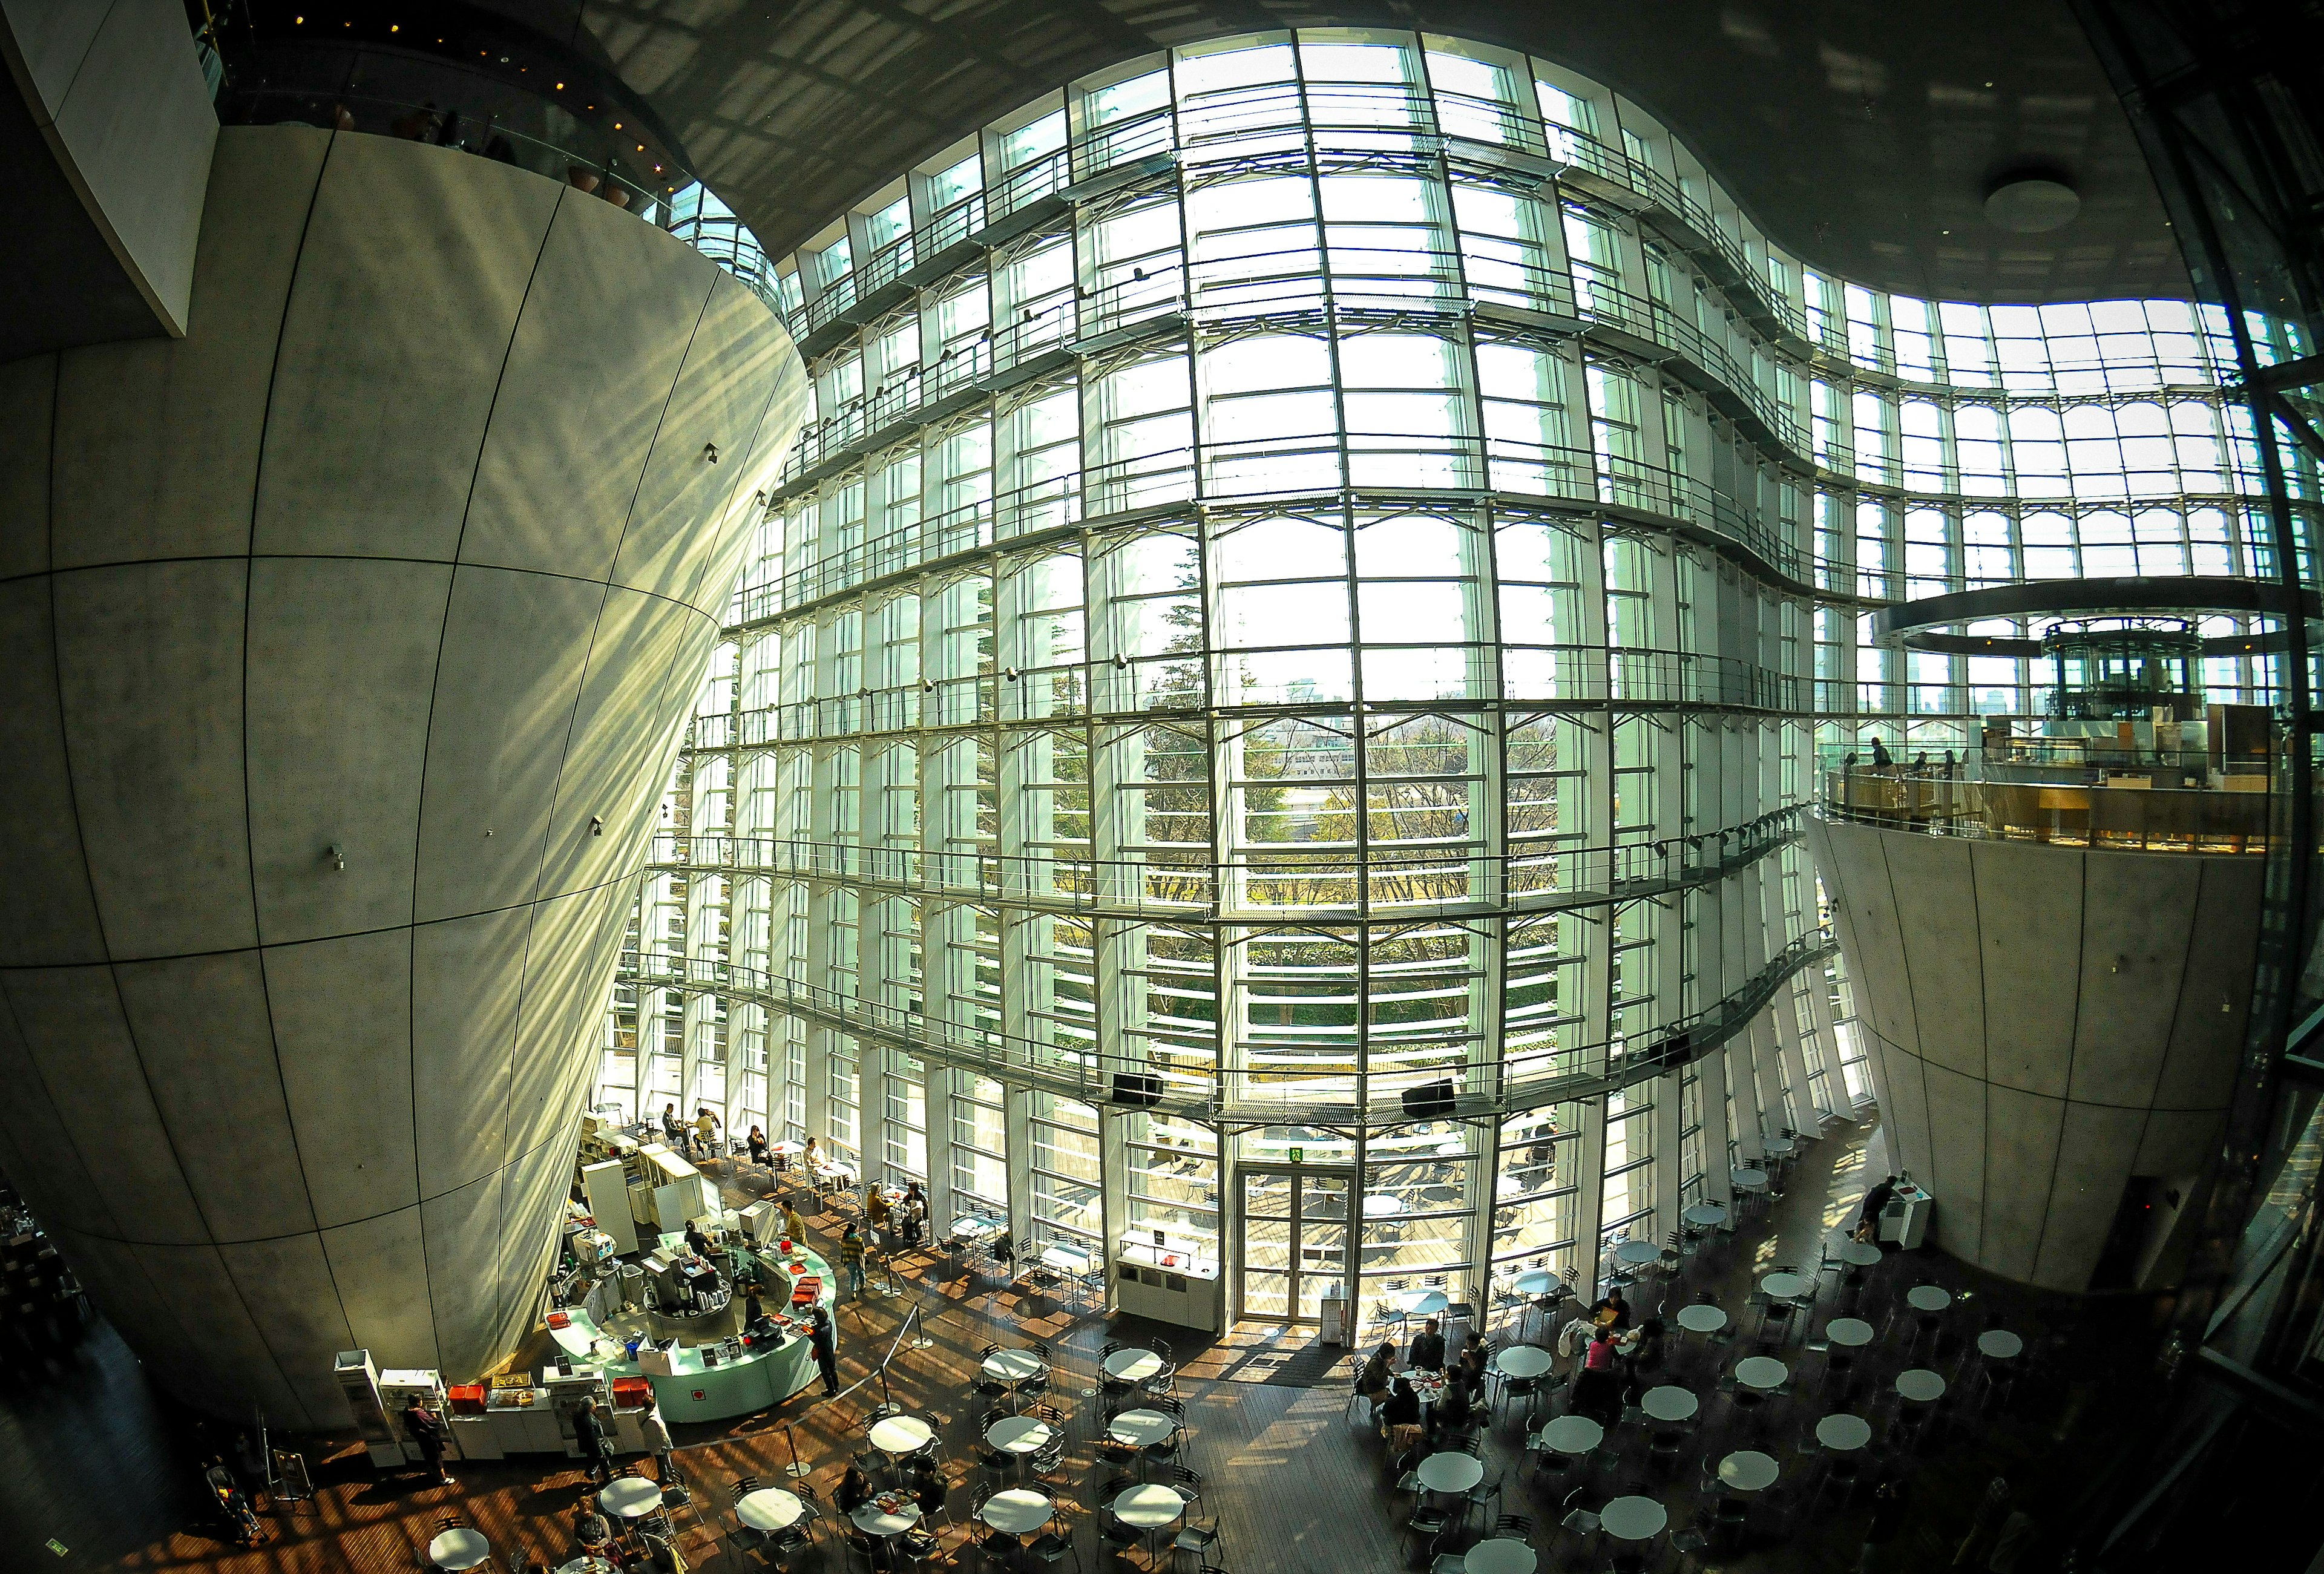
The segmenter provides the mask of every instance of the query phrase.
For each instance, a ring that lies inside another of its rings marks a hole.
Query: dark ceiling
[[[1778,243],[1812,263],[1874,285],[1934,298],[2034,301],[2188,293],[2186,274],[2132,129],[2064,0],[1954,0],[1934,6],[1818,0],[1367,0],[1333,5],[1236,0],[484,0],[610,66],[654,109],[701,174],[775,251],[787,250],[844,207],[961,135],[1070,78],[1171,43],[1264,27],[1343,24],[1418,27],[1534,51],[1617,87],[1670,124]],[[2012,235],[1987,223],[1981,201],[1997,178],[2028,167],[2068,179],[2083,198],[2080,216],[2051,235]]]

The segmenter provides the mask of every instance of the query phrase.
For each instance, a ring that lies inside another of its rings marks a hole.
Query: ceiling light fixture
[[[1983,204],[1987,216],[1997,227],[2015,234],[2040,234],[2060,229],[2076,218],[2082,202],[2073,186],[2052,174],[2015,171],[1989,187]]]

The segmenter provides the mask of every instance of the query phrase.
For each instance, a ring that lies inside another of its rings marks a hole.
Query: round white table
[[[1913,1368],[1900,1373],[1895,1380],[1895,1390],[1906,1400],[1921,1404],[1932,1403],[1941,1397],[1947,1387],[1944,1378],[1936,1372],[1923,1368]]]
[[[1869,1423],[1858,1416],[1844,1413],[1836,1413],[1820,1419],[1815,1430],[1818,1441],[1824,1449],[1836,1452],[1851,1452],[1863,1449],[1868,1442],[1872,1434]]]
[[[1533,1548],[1523,1541],[1507,1537],[1498,1537],[1476,1542],[1462,1556],[1462,1563],[1467,1574],[1533,1574],[1537,1566],[1537,1556]]]
[[[1987,1358],[1997,1360],[2012,1359],[2022,1354],[2023,1343],[2021,1337],[2006,1330],[1992,1329],[1979,1333],[1977,1342],[1979,1351]]]
[[[1852,1266],[1866,1267],[1877,1266],[1883,1260],[1883,1254],[1877,1246],[1868,1242],[1849,1239],[1840,1244],[1832,1254],[1840,1260]]]
[[[1442,1291],[1399,1292],[1388,1297],[1389,1302],[1407,1317],[1425,1317],[1443,1312],[1449,1303],[1448,1299]]]
[[[1108,1436],[1121,1443],[1144,1448],[1167,1441],[1177,1429],[1177,1422],[1167,1414],[1150,1410],[1138,1409],[1124,1412],[1115,1417],[1108,1427]]]
[[[1720,1461],[1718,1470],[1719,1478],[1724,1485],[1737,1491],[1754,1492],[1763,1489],[1775,1481],[1779,1473],[1777,1462],[1771,1456],[1754,1450],[1739,1450],[1728,1455]]]
[[[658,1483],[635,1477],[622,1477],[609,1483],[598,1495],[598,1502],[605,1512],[618,1518],[628,1519],[641,1517],[662,1506],[662,1489]]]
[[[1682,1308],[1674,1319],[1682,1329],[1696,1334],[1713,1334],[1727,1326],[1728,1315],[1721,1307],[1707,1303],[1693,1303]]]
[[[1548,1270],[1529,1270],[1516,1276],[1511,1283],[1511,1288],[1517,1293],[1528,1296],[1537,1296],[1551,1293],[1563,1282],[1556,1274]]]
[[[1055,1434],[1047,1423],[1031,1417],[1013,1416],[994,1422],[984,1433],[985,1441],[997,1450],[1019,1455],[1030,1455],[1047,1444]]]
[[[1483,1467],[1480,1458],[1455,1450],[1431,1455],[1417,1467],[1415,1476],[1421,1486],[1430,1491],[1449,1494],[1465,1492],[1483,1479]]]
[[[1790,1373],[1784,1363],[1773,1358],[1762,1356],[1750,1356],[1738,1362],[1735,1370],[1736,1380],[1742,1385],[1765,1392],[1777,1389],[1787,1378]]]
[[[1796,1152],[1796,1139],[1782,1137],[1762,1138],[1763,1155],[1770,1157],[1785,1158],[1794,1156]]]
[[[1401,1199],[1390,1194],[1365,1194],[1361,1200],[1361,1210],[1363,1218],[1370,1220],[1392,1217],[1404,1211]]]
[[[1665,1384],[1647,1390],[1641,1398],[1640,1407],[1650,1419],[1665,1422],[1681,1422],[1694,1417],[1700,1407],[1700,1400],[1695,1394],[1686,1388]]]
[[[982,1370],[985,1375],[997,1380],[1013,1384],[1038,1375],[1044,1368],[1044,1362],[1031,1351],[1019,1348],[1009,1348],[997,1351],[982,1362]]]
[[[768,1152],[771,1155],[786,1157],[796,1156],[804,1151],[802,1145],[786,1140],[767,1144]]]
[[[1493,1359],[1493,1367],[1508,1377],[1524,1379],[1538,1377],[1549,1369],[1554,1360],[1553,1353],[1538,1347],[1527,1345],[1517,1345],[1501,1349]]]
[[[1598,1447],[1603,1439],[1603,1430],[1600,1424],[1589,1417],[1576,1414],[1568,1414],[1554,1418],[1544,1429],[1540,1435],[1545,1447],[1560,1453],[1576,1456],[1586,1455]]]
[[[754,1530],[770,1533],[784,1530],[798,1522],[804,1511],[801,1500],[788,1491],[778,1488],[759,1488],[742,1497],[736,1505],[737,1516],[744,1525]]]
[[[1665,1528],[1668,1522],[1668,1512],[1657,1500],[1641,1496],[1626,1496],[1610,1499],[1600,1511],[1600,1529],[1614,1539],[1635,1542],[1649,1541]]]
[[[893,1495],[898,1506],[890,1510],[876,1500],[862,1504],[849,1515],[851,1522],[867,1534],[884,1538],[900,1533],[918,1523],[921,1516],[917,1504],[907,1495]]]
[[[1736,1167],[1730,1173],[1730,1183],[1736,1189],[1748,1192],[1765,1189],[1767,1184],[1767,1174],[1762,1170]]]
[[[1048,1497],[1026,1488],[1012,1488],[993,1494],[978,1511],[978,1517],[991,1528],[1007,1533],[1022,1535],[1039,1530],[1049,1522],[1056,1513]]]
[[[925,1422],[914,1416],[893,1416],[880,1421],[868,1430],[867,1438],[873,1447],[890,1456],[910,1455],[927,1447],[934,1441],[934,1430]]]
[[[1943,1312],[1950,1304],[1952,1298],[1949,1293],[1935,1285],[1922,1284],[1914,1286],[1906,1293],[1906,1303],[1917,1312],[1932,1314]]]
[[[1652,1241],[1633,1239],[1618,1243],[1614,1254],[1618,1261],[1634,1266],[1641,1266],[1659,1261],[1663,1248]]]
[[[485,1561],[491,1555],[490,1542],[481,1533],[470,1528],[457,1527],[441,1532],[431,1540],[428,1549],[429,1560],[438,1569],[457,1571],[470,1569]]]
[[[1683,1223],[1698,1228],[1711,1228],[1726,1222],[1729,1211],[1723,1205],[1713,1202],[1703,1202],[1689,1206],[1681,1214]]]
[[[586,1553],[558,1568],[556,1574],[620,1574],[616,1566],[604,1559]]]
[[[1804,1277],[1795,1273],[1780,1271],[1768,1273],[1760,1280],[1760,1289],[1769,1299],[1786,1301],[1794,1299],[1805,1291],[1808,1283]]]
[[[1875,1330],[1868,1322],[1854,1318],[1835,1318],[1825,1326],[1825,1336],[1829,1344],[1849,1348],[1860,1348],[1869,1344],[1875,1336]]]
[[[1184,1512],[1185,1499],[1173,1488],[1157,1484],[1146,1484],[1130,1488],[1112,1500],[1111,1510],[1117,1519],[1126,1525],[1146,1530],[1157,1529],[1175,1522]]]
[[[1164,1367],[1163,1358],[1154,1351],[1134,1348],[1117,1350],[1104,1358],[1103,1367],[1108,1376],[1122,1381],[1141,1382],[1158,1374]]]

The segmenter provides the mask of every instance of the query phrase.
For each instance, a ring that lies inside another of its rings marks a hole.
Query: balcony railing
[[[1824,772],[1821,810],[1829,818],[1928,834],[2149,852],[2264,853],[2272,848],[2272,796],[2262,776],[2246,790],[2152,786],[2150,777],[2123,773],[2094,784],[2076,772],[2053,781],[1969,779],[1932,769],[1866,768]]]

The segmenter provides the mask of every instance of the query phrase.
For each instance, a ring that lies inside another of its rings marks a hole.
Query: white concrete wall
[[[766,487],[799,421],[804,374],[781,326],[750,291],[691,249],[610,205],[489,160],[391,139],[284,126],[220,134],[186,336],[77,349],[0,366],[0,715],[11,754],[0,815],[0,1158],[158,1380],[201,1406],[295,1427],[339,1422],[330,1357],[346,1347],[461,1379],[495,1364],[530,1326],[596,1054],[595,1030],[658,799]]]
[[[1940,837],[1812,818],[1808,846],[1833,907],[1894,1159],[1935,1194],[1936,1244],[1952,1255],[2013,1279],[2073,1292],[2085,1291],[2131,1176],[2162,1177],[2190,1197],[2211,1169],[2243,1041],[2258,928],[2264,860],[2251,856],[2144,853]],[[2165,1282],[2177,1266],[2157,1232],[2138,1270],[2151,1283]]]

